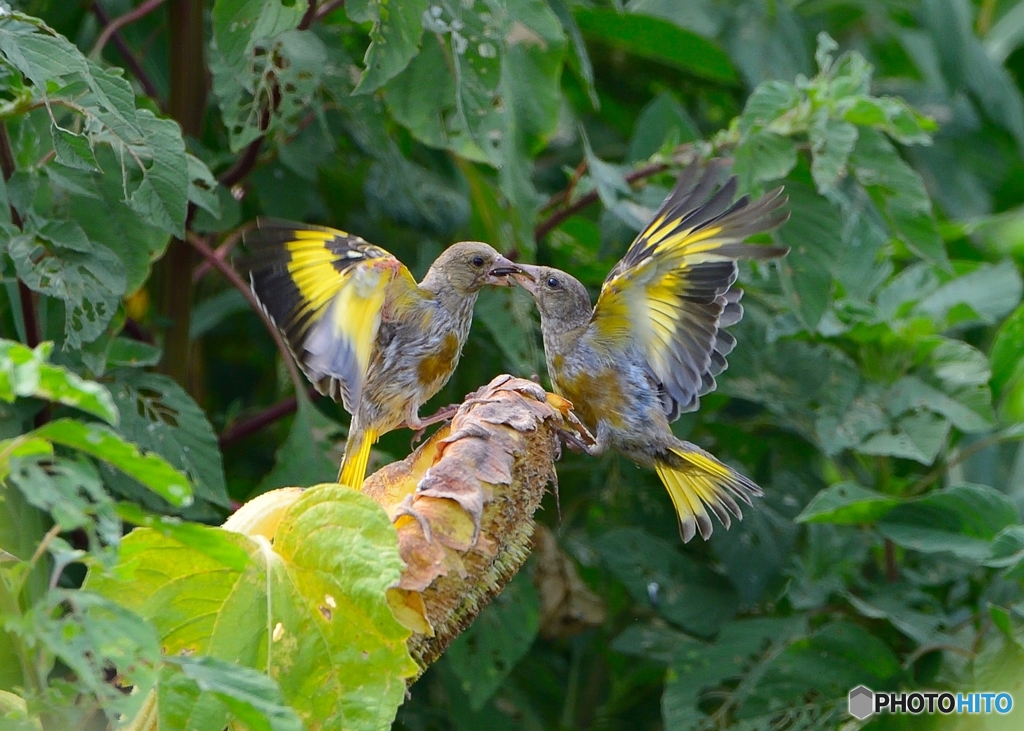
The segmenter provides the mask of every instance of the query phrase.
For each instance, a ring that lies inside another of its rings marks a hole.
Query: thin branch
[[[899,578],[898,564],[895,553],[895,546],[891,539],[885,537],[884,542],[885,574],[887,583],[893,584],[897,582]]]
[[[222,451],[237,442],[271,424],[293,413],[297,408],[297,397],[292,395],[264,409],[249,417],[235,421],[228,426],[218,437],[218,444]],[[312,399],[318,398],[321,394],[313,387],[308,387],[307,396]]]
[[[304,30],[308,29],[312,24],[316,18],[318,0],[308,0],[308,4],[307,9],[299,23],[296,29]]]
[[[91,50],[89,55],[94,58],[98,57],[106,44],[121,28],[142,18],[162,5],[166,0],[146,0],[142,4],[125,14],[120,16],[106,24]],[[93,8],[98,8],[100,2],[96,0],[93,4]]]
[[[186,232],[186,238],[189,244],[197,251],[241,293],[249,303],[252,308],[260,317],[278,348],[283,358],[296,392],[304,389],[306,385],[303,377],[300,372],[282,335],[271,321],[250,289],[238,273],[227,263],[217,258],[216,254],[202,237],[192,232]]]
[[[126,23],[122,23],[108,34],[125,63],[139,82],[147,96],[159,103],[159,91],[152,80],[144,70],[141,63],[117,29]],[[104,33],[115,24],[132,13],[127,14],[113,21],[109,17],[98,1],[94,0],[91,7],[94,14],[105,28]],[[97,53],[102,48],[98,41],[92,52]],[[164,0],[160,0],[157,5],[161,4]],[[133,13],[139,11],[138,7]]]
[[[244,233],[251,228],[251,223],[239,227],[226,236],[224,240],[217,248],[214,252],[216,257],[222,261],[227,261],[228,256],[241,240]],[[192,279],[194,283],[199,281],[208,274],[212,268],[212,264],[205,259],[193,270]]]
[[[247,176],[255,166],[258,159],[262,144],[265,136],[261,135],[246,147],[242,155],[237,159],[233,165],[218,178],[219,182],[227,188],[231,188]]]

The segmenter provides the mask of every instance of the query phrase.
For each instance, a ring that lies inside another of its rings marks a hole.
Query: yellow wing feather
[[[418,292],[415,281],[406,267],[386,251],[350,234],[329,228],[261,220],[257,229],[246,234],[245,241],[251,252],[249,264],[252,289],[266,311],[284,335],[298,363],[318,390],[343,403],[350,413],[356,413],[383,313],[398,303],[404,302]]]
[[[744,237],[779,226],[789,215],[781,209],[786,200],[775,190],[752,204],[745,196],[734,202],[736,186],[735,177],[718,188],[716,168],[689,168],[645,229],[638,236],[604,282],[594,313],[591,330],[598,339],[613,345],[625,337],[633,338],[645,355],[650,372],[663,385],[666,410],[670,418],[696,407],[698,397],[714,387],[714,376],[722,370],[734,340],[719,328],[735,323],[743,312],[738,303],[740,290],[731,290],[737,274],[735,261],[740,258],[765,259],[784,255],[786,248],[742,244]]]

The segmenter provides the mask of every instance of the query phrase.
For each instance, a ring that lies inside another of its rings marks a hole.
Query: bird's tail
[[[364,429],[350,428],[349,434],[338,477],[338,483],[360,490],[364,480],[371,448],[378,438],[376,430],[369,428]]]
[[[755,483],[719,461],[712,455],[689,443],[679,441],[679,446],[669,448],[656,459],[655,469],[670,495],[678,517],[681,537],[687,543],[698,532],[706,541],[713,532],[713,525],[708,512],[708,508],[714,513],[727,530],[731,525],[731,515],[742,520],[742,513],[736,499],[751,505],[751,497],[763,496],[763,492]]]

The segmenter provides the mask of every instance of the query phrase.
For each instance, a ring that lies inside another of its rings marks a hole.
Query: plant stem
[[[146,12],[125,22],[120,22],[125,18],[134,14],[150,3],[146,3],[135,10],[113,21],[109,17],[98,1],[93,2],[91,8],[93,13],[105,28],[90,54],[94,57],[98,56],[108,39],[112,39],[114,44],[125,63],[134,75],[148,96],[159,103],[159,93],[157,87],[145,72],[140,62],[119,31],[119,28],[137,19],[164,2],[166,0],[160,0],[153,8],[149,8]],[[106,34],[107,38],[102,37]]]
[[[165,0],[146,0],[141,5],[109,22],[100,34],[89,54],[93,58],[98,57],[109,40],[123,27],[137,21],[164,4]],[[99,6],[99,2],[93,2],[94,11],[98,8],[100,13],[105,13]]]
[[[218,437],[218,445],[222,451],[228,447],[268,425],[294,412],[297,408],[297,399],[294,395],[282,400],[245,419],[239,419],[227,427]]]
[[[41,332],[37,315],[34,292],[23,282],[19,279],[18,283],[19,295],[26,336],[26,344],[34,349],[41,341]],[[9,136],[5,124],[0,121],[0,171],[5,182],[9,181],[16,169],[15,162]],[[12,204],[9,209],[12,222],[21,230],[23,224],[20,215]],[[47,413],[43,411],[40,415]]]
[[[244,234],[251,228],[251,224],[244,224],[228,234],[221,243],[214,251],[216,257],[222,261],[226,261],[230,253],[241,241]],[[195,269],[192,274],[193,282],[199,282],[212,269],[212,265],[209,261],[204,259]]]
[[[200,134],[206,110],[207,84],[207,71],[204,58],[204,3],[200,0],[171,0],[169,7],[170,31],[170,88],[169,113],[181,126],[184,135],[196,137]],[[158,288],[158,312],[171,323],[164,333],[162,371],[188,389],[187,379],[190,348],[189,330],[192,302],[192,273],[195,257],[192,248],[180,239],[172,239],[166,254],[157,264],[154,273]]]

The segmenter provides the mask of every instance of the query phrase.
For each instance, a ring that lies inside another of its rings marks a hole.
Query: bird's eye
[[[559,285],[559,279],[555,277],[549,277],[546,283],[549,288],[557,288]]]
[[[484,265],[484,258],[480,256],[476,256],[470,261],[473,266],[478,268]]]

